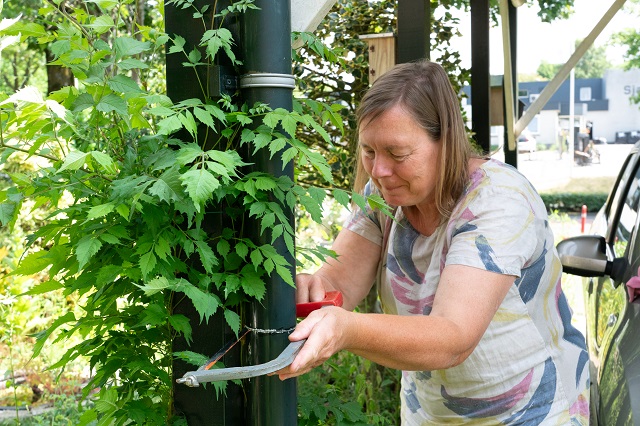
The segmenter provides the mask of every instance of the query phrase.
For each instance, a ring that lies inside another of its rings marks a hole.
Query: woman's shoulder
[[[465,205],[481,203],[489,203],[493,204],[498,203],[523,202],[530,206],[536,206],[536,211],[540,208],[539,204],[542,202],[537,192],[528,179],[512,166],[495,159],[490,159],[483,162],[471,173],[467,187],[459,204]]]
[[[479,188],[492,189],[505,189],[508,191],[518,191],[525,190],[529,192],[534,188],[527,178],[514,167],[495,159],[489,159],[479,163],[477,167],[471,171],[468,186],[468,191]]]

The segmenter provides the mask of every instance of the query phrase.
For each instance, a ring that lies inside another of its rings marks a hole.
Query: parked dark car
[[[615,143],[622,144],[634,144],[640,140],[640,131],[636,130],[636,131],[616,132]]]
[[[640,425],[640,280],[639,276],[640,258],[639,202],[640,198],[640,143],[636,143],[623,164],[613,188],[605,204],[596,215],[588,235],[583,235],[563,240],[556,246],[565,272],[583,277],[586,324],[586,336],[591,366],[591,401],[592,425]]]

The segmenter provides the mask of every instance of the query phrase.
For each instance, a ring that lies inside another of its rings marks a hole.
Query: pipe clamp
[[[246,74],[240,77],[240,89],[255,88],[261,88],[265,87],[295,89],[295,77],[290,74],[262,73],[256,73],[254,74]]]

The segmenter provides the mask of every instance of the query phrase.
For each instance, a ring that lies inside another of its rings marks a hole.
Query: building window
[[[579,93],[579,100],[582,101],[591,101],[592,99],[592,94],[591,87],[581,87]]]

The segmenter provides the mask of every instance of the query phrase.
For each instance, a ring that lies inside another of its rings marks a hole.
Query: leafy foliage
[[[300,378],[299,413],[299,425],[382,425],[399,424],[399,403],[398,394],[400,386],[400,372],[378,366],[367,360],[349,353],[344,352],[335,355],[321,367]]]
[[[27,201],[48,209],[48,219],[27,237],[28,250],[12,277],[46,273],[46,281],[24,293],[34,295],[56,290],[80,300],[80,312],[67,311],[38,333],[34,353],[40,355],[48,338],[58,342],[80,337],[50,368],[62,368],[80,357],[87,357],[93,374],[84,392],[100,389],[94,407],[84,412],[79,424],[108,423],[165,424],[171,419],[171,342],[178,334],[191,341],[192,326],[184,316],[171,311],[179,299],[189,299],[205,323],[219,311],[236,334],[242,325],[236,308],[245,300],[264,298],[267,277],[275,275],[294,286],[290,264],[271,244],[282,237],[289,252],[294,252],[294,231],[285,214],[300,203],[314,220],[321,220],[326,189],[303,188],[288,177],[247,171],[240,152],[264,150],[283,163],[303,164],[331,185],[331,166],[296,137],[299,128],[311,128],[328,141],[322,118],[331,118],[336,109],[318,102],[318,115],[272,108],[265,104],[239,105],[232,97],[191,99],[175,102],[152,88],[150,66],[139,58],[162,58],[166,43],[170,54],[183,56],[186,70],[206,65],[218,55],[226,55],[236,64],[229,31],[204,27],[201,47],[206,55],[185,49],[184,39],[139,24],[133,32],[127,14],[132,0],[87,0],[72,8],[50,3],[39,10],[39,21],[2,20],[0,38],[11,44],[30,36],[52,49],[56,64],[71,71],[78,83],[45,96],[31,86],[0,97],[0,159],[3,165],[20,153],[38,159],[40,165],[33,171],[6,171],[13,184],[0,192],[0,223],[15,230],[21,208]],[[247,219],[257,222],[267,242],[257,243],[244,232]],[[220,20],[254,6],[244,0],[215,13]],[[228,216],[225,227],[211,230],[205,221],[206,214]],[[167,7],[195,8],[188,0],[167,1]],[[335,188],[336,199],[348,207],[350,196]],[[205,9],[194,10],[194,19],[204,24]],[[328,250],[310,248],[307,253],[323,258]],[[355,203],[381,202],[357,197]],[[97,6],[100,13],[86,13]]]
[[[585,53],[585,55],[577,62],[575,69],[575,78],[581,79],[592,78],[602,78],[605,71],[611,67],[611,63],[606,59],[606,47],[602,46],[591,46]],[[564,64],[550,64],[543,61],[538,68],[537,72],[540,77],[549,80],[553,79],[563,65]],[[575,40],[576,48],[583,40]]]

